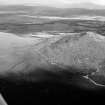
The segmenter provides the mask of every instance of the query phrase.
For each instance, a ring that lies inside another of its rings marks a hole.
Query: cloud
[[[94,3],[102,5],[105,5],[105,0],[93,0],[93,4]]]
[[[105,0],[0,0],[0,4],[32,4],[33,5],[40,4],[52,6],[62,6],[60,7],[65,6],[69,4],[76,3],[90,2],[94,3],[99,4],[105,5]]]
[[[13,4],[20,3],[18,4],[25,3],[39,3],[44,4],[42,3],[46,4],[44,3],[49,4],[56,4],[54,3],[58,4],[57,3],[63,4],[64,3],[69,3],[78,2],[82,2],[91,1],[89,0],[0,0],[0,3],[9,4]]]

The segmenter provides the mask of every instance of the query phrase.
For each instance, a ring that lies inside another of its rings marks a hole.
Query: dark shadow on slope
[[[56,105],[60,104],[61,105],[70,104],[78,102],[82,102],[82,100],[87,100],[87,98],[92,101],[92,97],[97,97],[98,95],[100,96],[99,92],[96,91],[98,90],[100,91],[99,87],[94,86],[94,85],[84,78],[82,77],[87,74],[80,72],[69,72],[72,71],[77,71],[75,68],[63,69],[54,68],[57,69],[54,71],[60,71],[58,72],[52,72],[50,69],[49,71],[45,69],[38,69],[34,71],[30,71],[30,72],[26,74],[22,73],[17,73],[19,74],[13,73],[8,73],[5,77],[1,76],[0,79],[0,85],[2,89],[1,92],[8,103],[8,104],[13,105],[28,105],[26,104],[35,105],[40,105],[45,104]],[[54,69],[53,67],[52,70]],[[79,69],[77,70],[80,71]],[[71,69],[73,70],[70,70]]]

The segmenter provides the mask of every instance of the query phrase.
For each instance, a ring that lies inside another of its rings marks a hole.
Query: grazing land
[[[1,39],[0,44],[1,54],[4,54],[3,58],[6,63],[6,64],[0,59],[1,64],[0,68],[2,73],[2,71],[7,71],[11,74],[12,71],[15,71],[15,76],[18,72],[24,74],[24,75],[35,72],[35,76],[34,77],[39,79],[39,77],[42,78],[42,73],[40,72],[36,77],[37,72],[36,72],[39,67],[39,65],[42,65],[43,67],[40,66],[41,71],[54,71],[55,74],[59,74],[59,71],[67,71],[67,73],[76,74],[82,74],[82,77],[87,76],[87,75],[96,80],[96,78],[100,77],[104,78],[102,84],[104,84],[105,82],[105,76],[104,69],[99,67],[100,65],[104,68],[105,42],[105,38],[104,40],[105,32],[105,21],[103,13],[104,13],[104,10],[97,10],[76,9],[72,9],[68,10],[62,9],[62,13],[59,9],[50,8],[48,11],[48,7],[38,8],[40,7],[24,7],[24,6],[17,7],[11,6],[13,7],[7,7],[8,9],[1,7],[0,8],[0,37]],[[42,70],[42,68],[46,69],[47,70]],[[98,80],[95,82],[100,83]],[[29,76],[25,76],[26,79]],[[8,66],[9,68],[10,71],[8,71]],[[3,45],[5,45],[3,50]],[[12,50],[14,52],[11,54]],[[4,41],[7,40],[7,43]],[[14,43],[13,45],[10,43]]]
[[[71,104],[79,101],[85,103],[84,99],[89,102],[91,102],[89,99],[93,101],[93,97],[95,99],[95,103],[101,96],[101,103],[104,96],[105,98],[105,92],[102,92],[103,96],[99,94],[98,90],[105,90],[105,7],[95,6],[89,4],[88,6],[96,9],[72,8],[65,8],[65,9],[41,6],[25,6],[21,5],[7,6],[0,6],[0,92],[2,92],[7,101],[11,105],[24,105],[29,103],[29,105],[40,105],[41,101],[44,105],[44,102],[49,104],[56,105]],[[15,102],[12,101],[15,100]]]

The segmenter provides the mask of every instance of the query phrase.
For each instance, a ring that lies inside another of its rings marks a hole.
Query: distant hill
[[[61,16],[65,17],[76,16],[80,15],[78,16],[83,15],[98,16],[105,16],[105,8],[102,6],[93,5],[91,4],[92,5],[88,4],[87,5],[85,4],[80,4],[82,5],[76,4],[75,5],[75,6],[72,5],[71,7],[67,8],[57,8],[45,6],[32,6],[16,5],[4,6],[0,6],[0,13],[6,12],[9,13],[15,12],[16,13],[20,11],[21,12],[24,14],[32,15],[36,15],[49,16],[58,16],[63,17]],[[76,7],[74,8],[72,7]]]
[[[105,6],[100,5],[88,2],[84,2],[86,3],[75,3],[73,4],[68,6],[68,8],[76,8],[89,9],[105,9]]]

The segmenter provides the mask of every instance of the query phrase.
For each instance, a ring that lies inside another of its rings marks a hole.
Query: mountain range
[[[105,6],[103,5],[99,5],[94,3],[86,2],[84,3],[74,3],[68,6],[68,8],[81,8],[84,9],[82,8],[87,9],[105,9]]]
[[[22,15],[23,12],[23,15],[36,15],[40,16],[38,15],[45,16],[61,16],[66,17],[75,16],[82,15],[97,16],[105,16],[105,6],[93,4],[94,3],[76,3],[71,5],[70,5],[66,8],[61,8],[46,6],[41,6],[43,5],[38,6],[22,5],[1,5],[0,8],[0,14],[6,13],[10,13],[9,14],[14,12],[16,13],[20,11]]]

